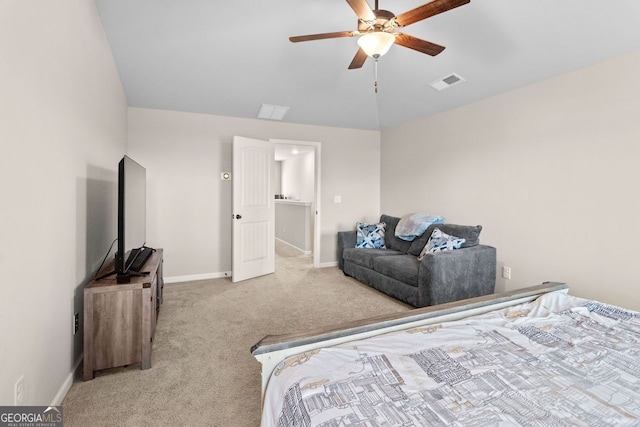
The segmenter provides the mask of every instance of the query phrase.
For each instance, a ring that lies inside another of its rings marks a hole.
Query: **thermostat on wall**
[[[221,175],[221,179],[224,180],[231,180],[231,173],[227,172],[222,172]]]

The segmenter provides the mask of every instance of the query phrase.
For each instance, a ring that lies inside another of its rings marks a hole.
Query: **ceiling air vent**
[[[262,104],[258,113],[257,117],[262,119],[277,120],[282,120],[288,111],[290,107],[276,106],[277,105]]]
[[[448,76],[437,80],[431,83],[430,86],[436,90],[441,91],[457,84],[461,83],[465,81],[465,79],[458,75],[453,73]]]

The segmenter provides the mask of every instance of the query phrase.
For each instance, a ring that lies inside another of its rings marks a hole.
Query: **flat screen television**
[[[115,272],[119,278],[129,276],[131,267],[135,262],[138,255],[145,246],[146,240],[146,169],[129,157],[125,155],[119,163],[118,186],[118,218],[117,251],[115,257]]]

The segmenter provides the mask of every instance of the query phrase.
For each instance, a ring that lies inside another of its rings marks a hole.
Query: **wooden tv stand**
[[[140,363],[142,369],[149,369],[151,365],[151,355],[156,322],[163,296],[163,275],[162,271],[163,249],[157,249],[147,261],[141,271],[149,273],[143,276],[132,276],[129,284],[118,284],[115,275],[91,282],[84,287],[84,359],[83,374],[84,380],[94,379],[94,371],[109,368]],[[103,269],[98,276],[113,270],[113,263]]]

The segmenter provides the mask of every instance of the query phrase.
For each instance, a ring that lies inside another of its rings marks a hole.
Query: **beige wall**
[[[379,132],[315,126],[297,125],[288,123],[149,109],[129,108],[129,137],[128,154],[147,168],[148,185],[148,214],[147,235],[149,245],[165,247],[165,273],[167,277],[214,276],[231,270],[231,197],[232,181],[220,181],[220,172],[231,171],[231,143],[234,135],[266,140],[273,139],[321,142],[321,264],[336,263],[337,230],[352,229],[356,221],[378,219],[380,203]],[[336,205],[333,201],[336,194],[342,196],[342,203]]]
[[[88,0],[32,1],[5,0],[0,7],[0,269],[3,281],[0,290],[0,405],[14,405],[14,383],[24,374],[24,405],[58,404],[72,383],[74,366],[79,362],[82,350],[82,330],[74,337],[72,333],[72,313],[82,310],[82,288],[96,269],[116,235],[116,198],[117,162],[126,150],[127,104],[94,1]]]
[[[503,264],[512,268],[512,280],[498,279],[497,289],[513,289],[549,280],[569,282],[573,294],[640,310],[640,249],[635,245],[640,239],[640,196],[640,80],[627,77],[640,73],[640,51],[626,56],[385,131],[381,138],[381,211],[398,215],[416,210],[446,215],[448,223],[483,224],[482,243],[497,246],[499,275]]]

